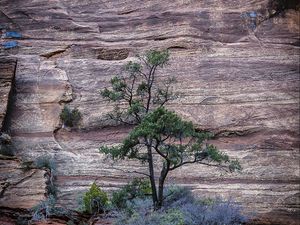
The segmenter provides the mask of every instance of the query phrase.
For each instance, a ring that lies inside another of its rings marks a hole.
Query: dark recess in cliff
[[[17,59],[14,59],[10,60],[4,61],[4,63],[11,63],[15,65],[12,68],[11,74],[12,73],[11,84],[11,90],[10,88],[8,99],[6,113],[2,122],[2,124],[1,131],[4,132],[9,133],[9,130],[11,122],[11,116],[10,116],[13,110],[13,107],[15,99],[15,92],[16,94],[15,87],[15,75],[17,63]]]
[[[290,9],[299,10],[300,8],[300,4],[299,0],[270,0],[268,3],[267,7],[270,14],[269,18],[271,18],[277,16],[282,13],[286,10]]]
[[[97,52],[98,54],[97,59],[106,60],[123,60],[127,58],[129,54],[129,50],[127,49],[108,49],[100,48],[102,49],[98,49]]]

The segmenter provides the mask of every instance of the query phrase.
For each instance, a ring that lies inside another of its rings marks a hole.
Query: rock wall
[[[296,1],[283,8],[276,7],[266,0],[238,0],[232,1],[212,0],[200,1],[196,0],[150,1],[60,0],[48,1],[0,0],[0,17],[2,37],[1,59],[12,56],[17,59],[14,100],[9,118],[9,127],[18,157],[24,160],[33,160],[41,155],[52,155],[56,160],[58,167],[56,184],[59,190],[58,201],[67,208],[74,208],[78,196],[95,180],[104,189],[110,191],[122,185],[135,175],[126,172],[132,168],[146,170],[131,160],[113,164],[98,153],[98,146],[120,142],[131,127],[107,126],[102,118],[112,107],[99,96],[99,90],[108,85],[110,78],[121,71],[123,66],[130,60],[149,49],[169,49],[171,57],[169,66],[159,71],[160,76],[175,75],[178,81],[176,88],[181,94],[180,98],[171,102],[168,107],[194,123],[201,129],[212,129],[217,135],[215,142],[218,148],[239,159],[244,169],[241,174],[227,174],[197,165],[187,166],[172,174],[168,181],[190,186],[197,195],[231,197],[245,205],[247,211],[253,211],[277,221],[290,219],[296,223],[300,205],[299,194],[299,10]],[[65,103],[77,108],[84,114],[81,129],[71,131],[61,128],[59,114]],[[17,31],[22,37],[8,37],[8,31]],[[4,48],[9,41],[15,41],[17,48]],[[0,198],[2,206],[7,202]]]

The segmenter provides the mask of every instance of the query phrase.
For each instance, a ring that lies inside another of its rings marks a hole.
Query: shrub
[[[52,213],[53,215],[54,206],[55,208],[56,201],[55,197],[50,195],[45,201],[41,201],[39,204],[32,208],[33,215],[32,217],[32,221],[38,221],[47,219]]]
[[[108,203],[108,198],[107,194],[98,187],[95,182],[91,185],[91,186],[88,192],[85,193],[83,197],[84,211],[91,214],[98,213],[104,211],[105,207]]]
[[[21,215],[19,216],[18,216],[15,222],[15,225],[27,225],[29,224],[30,216],[25,215],[27,216]]]
[[[191,192],[188,188],[184,187],[176,186],[170,186],[166,188],[166,194],[164,207],[167,208],[177,207],[187,203],[195,201],[194,200],[194,198]]]
[[[171,187],[166,190],[166,197],[165,206],[157,211],[153,211],[151,205],[151,201],[149,198],[142,199],[138,198],[131,201],[127,205],[127,209],[118,212],[118,216],[115,222],[116,225],[189,225],[240,225],[246,222],[248,220],[241,213],[241,208],[232,202],[230,201],[222,201],[219,199],[211,200],[202,200],[196,199],[188,189],[179,187]]]
[[[184,225],[184,216],[182,212],[178,209],[170,209],[162,216],[161,223],[159,224],[164,225]]]
[[[0,144],[11,144],[11,139],[10,135],[9,135],[6,133],[1,133],[0,131],[1,136],[0,134]]]
[[[53,195],[56,199],[57,195],[58,190],[56,186],[53,182],[49,181],[45,184],[47,184],[46,189],[47,195]]]
[[[71,110],[68,106],[64,106],[60,114],[60,119],[62,120],[63,124],[69,127],[74,127],[78,126],[81,119],[82,119],[82,115],[78,109],[76,108],[75,108]]]
[[[12,144],[0,144],[0,154],[6,156],[13,156],[15,155],[15,151],[14,151],[15,149]]]
[[[51,156],[47,155],[44,155],[39,157],[35,160],[34,164],[36,167],[42,169],[42,168],[46,168],[53,171],[54,170],[56,170],[56,164],[54,160]]]
[[[45,168],[49,170],[48,171],[46,174],[47,180],[46,184],[48,185],[46,187],[47,195],[51,195],[55,197],[57,196],[57,188],[54,183],[55,181],[56,164],[54,160],[51,156],[47,155],[45,155],[37,158],[33,163],[36,168],[45,169]]]
[[[14,156],[14,146],[12,144],[10,135],[9,135],[6,133],[1,133],[0,131],[0,154],[7,156]]]
[[[47,199],[43,201],[42,200],[39,204],[32,208],[32,217],[31,221],[38,221],[47,219],[47,218],[56,216],[59,217],[64,217],[71,218],[71,213],[67,210],[61,207],[56,206],[56,199],[53,195],[49,195]]]
[[[136,178],[130,183],[126,185],[118,191],[114,192],[113,192],[112,196],[112,200],[111,200],[114,207],[121,209],[122,208],[126,208],[127,206],[127,202],[136,198],[143,198],[149,195],[152,193],[150,184],[149,180],[141,179]]]

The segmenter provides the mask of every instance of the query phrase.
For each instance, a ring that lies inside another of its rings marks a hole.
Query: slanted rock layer
[[[241,174],[227,174],[197,165],[187,166],[171,174],[168,181],[190,186],[197,195],[231,197],[246,206],[246,211],[254,211],[276,221],[280,218],[298,222],[299,205],[299,8],[294,0],[286,7],[276,7],[267,0],[236,0],[232,1],[212,0],[204,1],[188,0],[162,1],[158,0],[148,1],[137,0],[123,1],[89,0],[21,1],[1,0],[0,14],[1,44],[16,40],[18,47],[1,49],[0,68],[13,68],[14,63],[6,59],[13,57],[17,60],[14,95],[7,123],[16,149],[16,156],[25,160],[33,160],[41,155],[50,155],[54,157],[58,166],[56,185],[59,189],[58,200],[64,207],[74,208],[79,194],[87,189],[94,180],[105,190],[110,191],[124,184],[135,175],[127,172],[131,170],[146,170],[144,166],[132,161],[112,162],[104,160],[104,156],[98,153],[98,146],[120,142],[131,128],[124,126],[109,126],[102,117],[113,108],[99,96],[99,90],[108,85],[112,76],[121,72],[124,64],[150,49],[169,49],[171,57],[168,67],[158,71],[159,76],[175,76],[178,81],[175,88],[180,94],[180,98],[171,102],[167,107],[180,114],[183,118],[193,121],[199,129],[212,130],[217,134],[214,143],[218,148],[239,159],[244,169]],[[65,103],[77,108],[84,114],[80,130],[61,129],[59,114]],[[12,76],[1,72],[1,90],[0,123],[4,118],[8,93]],[[10,194],[4,193],[0,200],[0,206],[11,207],[7,198],[20,207],[28,207],[31,202],[15,196],[12,188]],[[43,182],[39,173],[36,178],[25,187],[35,193],[40,193]],[[22,37],[8,37],[4,34],[9,31],[18,31]],[[9,162],[3,161],[4,170]]]

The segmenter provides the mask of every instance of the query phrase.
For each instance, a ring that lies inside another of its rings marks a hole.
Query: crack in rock
[[[39,55],[46,58],[49,59],[55,56],[59,56],[65,52],[71,47],[69,46],[65,47],[67,48],[62,49],[58,49],[58,50],[46,53]]]

